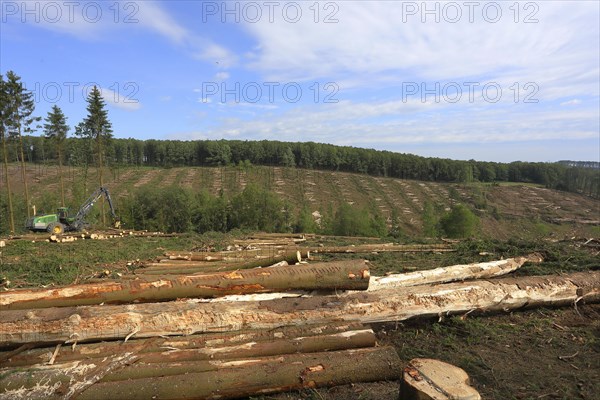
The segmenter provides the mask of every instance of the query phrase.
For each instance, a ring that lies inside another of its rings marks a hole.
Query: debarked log
[[[179,253],[171,252],[164,253],[166,257],[165,261],[193,261],[216,262],[220,261],[239,262],[251,261],[258,258],[267,259],[275,257],[286,257],[284,259],[294,261],[296,257],[307,258],[309,254],[305,249],[304,251],[300,250],[275,252],[271,251],[236,251],[214,252],[177,252]],[[297,262],[302,259],[298,258]]]
[[[525,257],[519,257],[487,262],[451,266],[400,274],[394,274],[382,277],[372,277],[368,291],[371,291],[437,283],[442,283],[455,281],[491,278],[507,274],[516,270],[527,262],[539,263],[544,259],[538,254],[531,254]]]
[[[212,263],[212,265],[200,265],[184,266],[168,264],[164,266],[142,268],[135,270],[133,274],[122,276],[128,279],[143,276],[172,275],[184,275],[182,274],[192,275],[209,274],[229,271],[242,270],[246,269],[243,264],[237,263]],[[278,266],[286,266],[290,264],[285,260],[271,264],[272,261],[261,263],[264,266],[257,266],[254,268],[268,268]]]
[[[222,360],[296,353],[308,353],[324,351],[341,350],[353,348],[372,347],[376,345],[376,338],[374,332],[370,329],[363,329],[325,335],[274,339],[270,341],[254,342],[248,342],[236,345],[217,347],[209,347],[197,349],[176,350],[148,353],[141,356],[140,361],[144,363],[175,363],[187,361],[198,361],[222,359]],[[122,377],[116,377],[112,380],[122,380]]]
[[[49,376],[43,373],[36,377],[44,390],[36,388],[28,394],[27,399],[44,399],[71,398],[75,396],[78,400],[109,398],[113,400],[160,399],[228,399],[300,389],[347,384],[357,382],[366,382],[399,379],[400,359],[393,347],[375,347],[371,348],[304,354],[295,354],[227,361],[212,361],[179,366],[182,374],[161,376],[159,369],[155,369],[156,375],[152,377],[119,381],[101,381],[108,373],[94,379],[86,371],[96,372],[99,368],[95,362],[91,361],[70,363],[68,373],[62,373],[58,366],[46,367],[54,373]],[[0,399],[16,399],[19,392],[27,391],[11,385],[0,395]],[[128,367],[119,362],[123,373]],[[12,382],[18,381],[15,374]]]
[[[258,342],[250,342],[234,346],[181,350],[173,350],[161,352],[143,352],[143,343],[137,343],[118,354],[129,354],[135,362],[118,369],[103,373],[96,381],[113,382],[133,379],[148,378],[218,370],[223,363],[214,361],[247,359],[253,357],[268,357],[299,353],[312,353],[374,347],[376,342],[374,332],[369,329],[359,331],[352,331],[329,335],[305,337]],[[55,386],[57,382],[66,383],[69,374],[74,372],[72,368],[75,362],[80,369],[90,369],[95,365],[101,364],[115,355],[109,354],[104,357],[82,358],[52,365],[42,364],[33,365],[27,368],[16,368],[12,366],[0,369],[0,386],[6,390],[17,389],[33,389],[41,382],[45,382],[51,386]]]
[[[291,298],[250,302],[223,302],[203,303],[193,300],[164,303],[70,307],[29,310],[8,310],[0,313],[0,346],[8,346],[31,342],[44,342],[48,343],[99,340],[130,337],[134,335],[141,338],[153,336],[191,334],[197,332],[220,332],[248,329],[270,329],[286,325],[325,324],[335,321],[375,322],[398,321],[419,316],[433,316],[478,311],[497,311],[537,306],[566,305],[582,301],[600,301],[600,270],[560,276],[540,276],[517,278],[502,278],[491,281],[475,281],[370,292],[360,292],[345,296],[322,296]]]
[[[259,268],[211,274],[163,277],[155,280],[128,280],[91,284],[76,285],[59,288],[17,290],[6,292],[0,297],[0,307],[4,310],[29,309],[83,305],[174,300],[178,298],[197,297],[215,297],[234,294],[263,293],[290,290],[338,289],[367,290],[369,282],[369,264],[363,260],[344,261],[285,267]]]
[[[391,252],[451,252],[456,251],[455,246],[448,244],[425,244],[421,245],[417,244],[398,244],[389,243],[385,244],[367,244],[347,246],[335,246],[313,247],[308,247],[305,249],[315,253],[368,253]]]
[[[190,350],[221,349],[220,356],[231,353],[227,350],[243,344],[254,343],[273,342],[283,340],[293,340],[297,338],[307,338],[315,336],[327,337],[342,333],[353,340],[360,338],[365,339],[364,335],[355,336],[352,332],[368,330],[362,323],[331,323],[326,325],[313,325],[285,326],[280,328],[265,330],[251,330],[168,337],[154,337],[142,339],[133,338],[127,341],[116,341],[81,344],[74,346],[58,346],[38,348],[31,348],[34,343],[26,344],[31,349],[22,349],[0,353],[0,368],[9,367],[11,368],[37,364],[46,364],[52,361],[59,363],[95,358],[105,358],[115,354],[130,352],[138,354],[172,352],[186,352]]]

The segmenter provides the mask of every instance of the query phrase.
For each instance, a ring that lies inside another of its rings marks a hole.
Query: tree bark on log
[[[431,286],[416,286],[403,289],[356,293],[346,296],[319,296],[304,298],[288,298],[265,301],[228,303],[224,302],[202,303],[195,301],[125,305],[86,306],[28,310],[11,310],[0,312],[0,346],[12,346],[29,342],[44,342],[49,343],[81,341],[94,341],[129,337],[135,335],[140,338],[153,336],[191,334],[197,332],[220,332],[248,329],[269,329],[286,325],[325,324],[335,321],[374,322],[398,321],[418,316],[432,316],[477,311],[497,311],[527,307],[573,304],[577,301],[600,301],[600,271],[558,276],[542,276],[453,283]]]
[[[216,371],[222,363],[216,361],[245,359],[258,357],[262,358],[281,355],[301,353],[317,353],[327,351],[337,351],[361,348],[374,347],[376,342],[375,333],[370,329],[358,331],[352,331],[328,335],[243,343],[235,346],[180,350],[173,350],[161,352],[143,352],[143,343],[136,343],[126,349],[122,349],[118,354],[131,354],[135,359],[135,363],[115,371],[111,371],[103,375],[98,381],[105,382],[113,382],[134,379],[168,376],[198,372]],[[88,369],[91,365],[101,362],[105,359],[110,358],[115,355],[108,354],[104,357],[82,358],[72,360],[66,363],[55,364],[51,367],[46,364],[33,365],[28,368],[16,368],[12,365],[7,368],[0,369],[0,387],[7,388],[20,388],[31,389],[42,381],[52,381],[53,378],[64,383],[60,369],[70,370],[74,362],[78,362],[80,368],[86,365]]]
[[[176,337],[155,337],[144,339],[131,339],[127,342],[119,341],[80,344],[72,348],[66,346],[60,347],[57,353],[55,347],[35,348],[30,350],[24,349],[20,352],[0,353],[0,367],[17,367],[36,364],[46,364],[52,359],[58,363],[94,358],[104,358],[115,354],[127,352],[134,352],[138,354],[153,353],[158,353],[166,351],[181,351],[232,347],[251,342],[256,343],[270,342],[284,339],[307,338],[317,336],[323,337],[342,333],[346,334],[367,329],[364,325],[357,323],[334,323],[325,325],[285,326],[280,328],[267,330],[252,330],[195,335]],[[29,343],[23,346],[35,347],[35,343]]]
[[[299,253],[299,261],[303,258],[308,258],[308,253],[306,250],[298,249],[291,251],[285,251],[277,252],[261,250],[251,251],[236,251],[214,252],[176,252],[165,252],[166,259],[162,260],[167,262],[172,261],[198,261],[211,262],[222,261],[249,262],[255,259],[271,259],[274,257],[290,257],[291,260],[295,260]]]
[[[397,245],[390,243],[386,244],[365,244],[353,246],[335,246],[313,247],[307,247],[305,248],[311,252],[318,253],[369,253],[392,252],[451,252],[456,251],[455,246],[448,244],[438,244],[416,245]]]
[[[323,351],[342,350],[353,348],[374,347],[376,343],[375,333],[370,329],[365,329],[325,335],[275,339],[270,341],[256,342],[248,342],[237,345],[222,347],[214,347],[149,353],[140,357],[140,361],[147,363],[166,363],[171,362],[235,359],[297,353],[310,353]]]
[[[0,299],[0,306],[4,310],[28,309],[114,303],[162,301],[190,297],[215,297],[233,294],[262,293],[290,290],[344,289],[367,290],[369,283],[369,273],[368,264],[363,260],[344,261],[287,267],[259,268],[247,270],[201,275],[167,277],[157,280],[127,280],[94,284],[75,285],[60,288],[19,290],[5,292]]]
[[[457,265],[407,273],[390,275],[383,277],[372,277],[368,290],[372,291],[406,287],[411,286],[443,283],[455,281],[492,278],[510,273],[521,267],[526,262],[531,262],[538,263],[543,261],[542,257],[538,254],[532,254],[525,257],[519,257],[502,260],[462,265]]]
[[[268,267],[281,263],[285,261],[290,265],[294,265],[303,261],[299,251],[286,254],[272,257],[268,257],[256,259],[248,259],[247,261],[239,263],[217,262],[208,265],[203,262],[189,262],[191,266],[170,265],[165,263],[165,265],[153,263],[151,267],[138,269],[134,272],[138,275],[142,274],[153,275],[210,273],[246,269]]]
[[[229,399],[294,390],[370,381],[395,380],[399,379],[400,361],[394,347],[378,347],[372,348],[308,354],[298,354],[228,361],[212,362],[214,370],[199,372],[192,372],[168,376],[160,376],[160,370],[156,371],[158,375],[154,377],[112,382],[99,382],[108,372],[99,377],[99,363],[89,362],[75,362],[65,371],[54,367],[52,376],[46,372],[37,377],[43,390],[37,389],[36,398],[51,399],[67,399],[75,397],[79,400],[106,398],[108,394],[112,400],[161,399]],[[116,370],[118,367],[125,368],[123,358],[129,363],[135,361],[135,356],[124,354],[117,361],[114,355],[109,362],[116,367],[106,369]],[[0,399],[16,399],[21,388],[10,386],[0,395]],[[18,381],[14,375],[13,380]]]

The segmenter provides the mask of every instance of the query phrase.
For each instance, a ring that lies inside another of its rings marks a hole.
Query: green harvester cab
[[[69,216],[69,209],[65,207],[58,208],[56,214],[50,214],[35,216],[26,220],[26,228],[32,231],[46,231],[55,234],[61,234],[66,231],[81,231],[87,224],[84,219],[89,213],[96,202],[104,195],[108,202],[111,214],[114,220],[114,226],[119,227],[120,223],[115,213],[111,197],[107,189],[103,187],[101,187],[89,197],[87,201],[83,204],[75,215]]]

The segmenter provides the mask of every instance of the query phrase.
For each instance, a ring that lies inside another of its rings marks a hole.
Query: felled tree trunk
[[[386,244],[365,244],[353,246],[335,246],[313,247],[306,248],[311,252],[318,253],[354,253],[405,252],[452,252],[456,249],[450,244],[438,244],[416,245],[397,245],[390,243]]]
[[[367,263],[362,260],[345,261],[286,267],[261,268],[204,275],[166,277],[156,280],[128,280],[94,284],[78,285],[49,289],[17,290],[4,293],[0,299],[0,307],[5,310],[62,307],[81,305],[156,301],[190,297],[214,297],[232,294],[263,293],[298,289],[302,290],[325,289],[344,289],[367,290],[369,282],[369,271]]]
[[[228,361],[207,362],[181,366],[181,374],[161,376],[160,370],[156,369],[156,376],[122,381],[101,381],[111,371],[126,370],[123,359],[130,364],[135,361],[135,356],[129,354],[120,356],[118,361],[115,356],[103,361],[102,369],[93,361],[71,363],[67,369],[61,370],[55,365],[51,375],[46,372],[30,377],[38,380],[44,391],[37,389],[35,398],[55,399],[75,397],[80,400],[104,398],[108,396],[113,400],[160,399],[229,399],[307,388],[311,388],[370,381],[397,380],[399,376],[400,361],[394,347],[377,347],[371,348],[319,353],[285,355]],[[9,387],[0,395],[0,399],[14,399],[20,388],[13,384],[20,376],[15,373]]]
[[[172,261],[194,261],[215,262],[219,261],[234,262],[246,262],[250,263],[258,260],[271,260],[274,258],[279,258],[279,261],[284,260],[291,262],[298,262],[308,257],[308,252],[299,250],[277,252],[256,250],[257,251],[241,251],[237,252],[233,251],[223,252],[177,252],[179,253],[169,252],[165,253],[166,257],[165,262]]]
[[[326,351],[337,351],[360,348],[374,347],[376,340],[374,332],[370,329],[357,331],[351,331],[327,335],[313,336],[257,342],[247,342],[233,346],[151,352],[144,351],[144,343],[135,343],[112,354],[106,354],[102,357],[79,357],[68,362],[56,363],[52,368],[47,364],[32,365],[28,368],[15,368],[11,365],[7,368],[0,369],[0,387],[31,389],[44,380],[55,384],[59,381],[64,383],[65,370],[70,373],[74,362],[81,368],[89,368],[93,365],[99,364],[117,354],[134,354],[135,363],[102,375],[97,381],[110,382],[183,374],[195,372],[217,371],[221,365],[225,363],[216,361],[246,359],[250,357],[259,357],[263,358],[272,356],[299,353],[316,353]]]
[[[533,262],[538,263],[542,261],[542,257],[537,254],[532,254],[526,257],[519,257],[502,260],[445,267],[408,273],[390,275],[383,277],[372,277],[368,291],[398,288],[436,283],[442,283],[455,281],[490,278],[500,276],[514,271],[519,268],[526,262]]]
[[[133,352],[137,354],[172,352],[178,353],[193,350],[220,349],[219,356],[224,356],[231,353],[226,349],[230,349],[243,344],[252,343],[258,344],[283,340],[306,339],[316,337],[328,337],[340,334],[344,337],[352,337],[352,341],[360,338],[365,339],[365,335],[361,334],[357,337],[354,333],[368,330],[364,325],[357,323],[334,323],[325,325],[312,325],[290,326],[266,330],[248,330],[231,332],[213,333],[175,337],[155,337],[144,339],[132,339],[126,342],[117,341],[82,344],[72,347],[68,346],[25,349],[18,351],[0,353],[0,368],[8,367],[13,368],[36,364],[47,364],[51,360],[57,363],[62,363],[93,358],[104,358],[116,354],[128,352]],[[23,346],[34,346],[33,342]],[[331,348],[325,346],[323,350]]]
[[[541,276],[455,283],[431,286],[416,286],[398,290],[385,290],[357,293],[346,296],[319,296],[303,298],[288,298],[264,301],[226,303],[228,302],[200,303],[194,301],[113,306],[108,305],[27,310],[12,310],[0,312],[0,346],[16,345],[29,342],[66,342],[99,340],[132,336],[143,337],[252,329],[269,329],[285,325],[326,324],[335,321],[378,322],[403,320],[418,316],[432,316],[475,311],[498,311],[525,307],[573,304],[577,301],[600,301],[600,271],[558,276]]]

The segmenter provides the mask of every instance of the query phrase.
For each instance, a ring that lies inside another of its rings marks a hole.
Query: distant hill
[[[112,138],[103,150],[105,156],[104,165],[113,167],[157,167],[162,168],[185,167],[245,166],[294,167],[311,170],[332,171],[366,174],[373,176],[436,182],[455,182],[460,183],[483,182],[516,182],[540,184],[545,187],[577,193],[581,193],[600,198],[600,175],[593,170],[568,166],[560,163],[524,162],[519,161],[508,163],[446,159],[371,149],[311,142],[250,141],[234,140],[197,140],[193,141],[120,139]],[[87,139],[77,138],[66,138],[62,153],[64,165],[77,166],[96,165],[96,146]],[[39,136],[24,136],[23,141],[26,161],[33,164],[57,163],[57,152],[52,142]],[[7,160],[19,160],[19,147],[16,143],[7,147]]]
[[[397,217],[401,231],[407,235],[421,235],[423,227],[423,209],[426,202],[430,202],[439,210],[448,210],[457,203],[467,204],[482,220],[481,233],[487,236],[504,238],[514,236],[544,236],[551,233],[564,234],[597,235],[600,216],[600,200],[577,194],[547,189],[538,185],[506,183],[501,184],[479,183],[464,184],[406,180],[341,172],[309,170],[297,168],[251,166],[246,168],[236,167],[181,167],[175,168],[131,167],[115,169],[105,172],[106,182],[118,209],[127,196],[144,187],[162,188],[181,187],[197,192],[204,189],[215,196],[222,194],[229,198],[240,192],[250,183],[273,192],[291,204],[295,213],[305,207],[318,214],[332,213],[344,202],[357,207],[369,207],[379,210],[389,223],[394,213]],[[27,171],[31,197],[38,210],[50,212],[59,204],[60,189],[56,166],[30,165]],[[65,168],[64,174],[68,205],[76,207],[85,199],[85,183],[88,195],[97,187],[96,172],[90,168],[84,181],[85,171],[80,168]],[[23,188],[18,164],[11,164],[9,170],[13,191],[22,200]],[[24,204],[17,204],[20,214],[16,220],[24,219]]]

